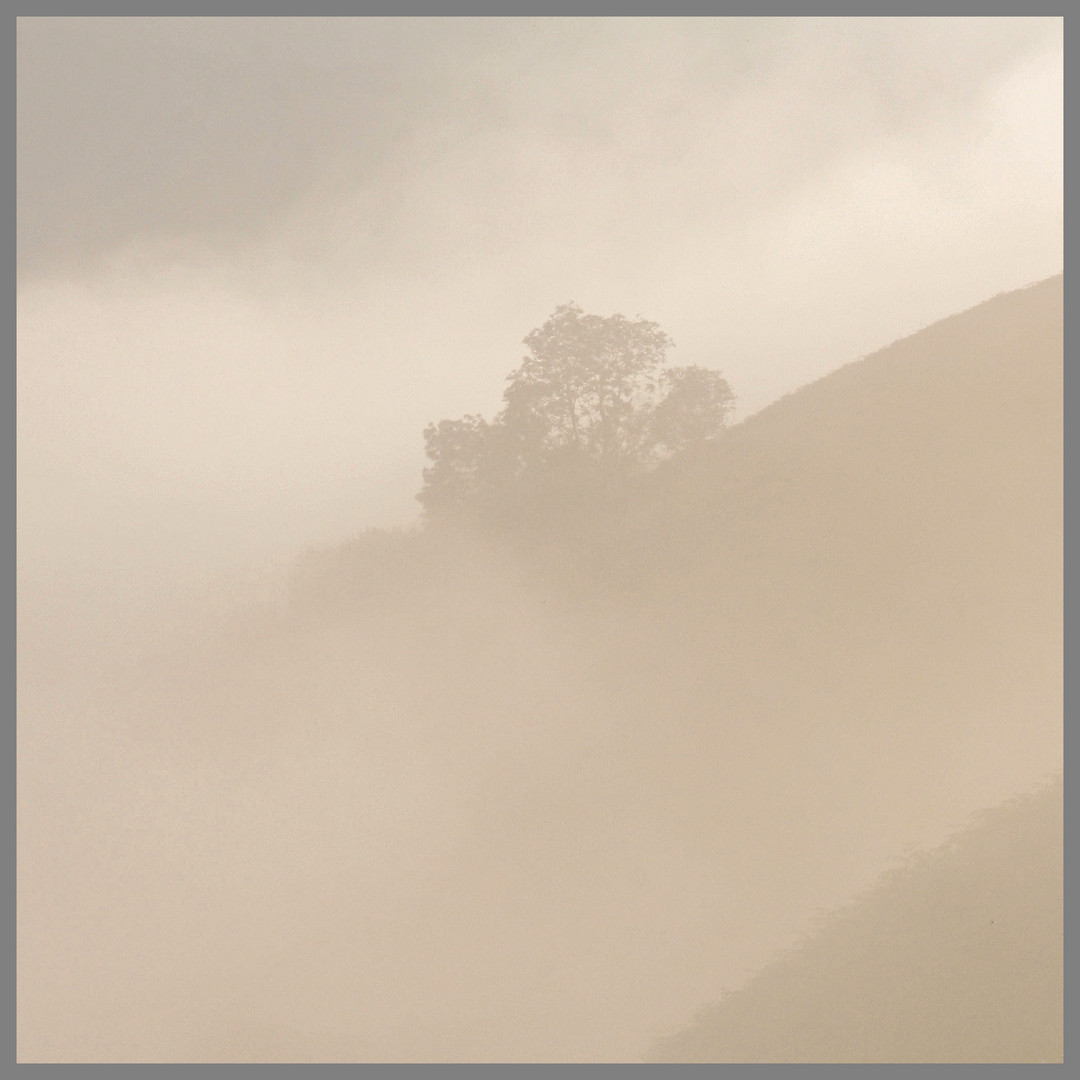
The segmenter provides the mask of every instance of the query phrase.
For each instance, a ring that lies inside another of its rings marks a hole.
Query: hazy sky
[[[657,320],[676,341],[672,362],[722,368],[740,399],[740,416],[856,357],[993,294],[1060,272],[1063,262],[1063,20],[732,20],[20,19],[18,50],[18,334],[20,570],[24,587],[69,592],[71,582],[179,582],[417,516],[424,425],[431,419],[497,410],[504,377],[522,358],[521,339],[561,302]]]

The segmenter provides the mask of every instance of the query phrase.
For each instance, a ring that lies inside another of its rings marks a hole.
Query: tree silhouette
[[[673,368],[661,374],[662,398],[653,411],[651,429],[653,440],[673,453],[681,452],[713,440],[720,435],[734,407],[735,396],[730,386],[720,372],[695,366]]]
[[[503,424],[531,460],[542,460],[547,454],[570,450],[586,458],[622,462],[641,461],[647,454],[647,415],[657,391],[657,373],[672,342],[655,323],[615,315],[608,318],[585,314],[578,306],[570,304],[559,307],[546,323],[523,339],[531,353],[509,377],[504,399],[506,406],[495,422]]]
[[[426,454],[432,464],[424,470],[425,487],[418,497],[428,510],[441,505],[455,505],[474,501],[479,495],[483,479],[491,472],[488,463],[491,426],[480,415],[468,415],[459,420],[443,420],[437,424],[429,424],[424,432]]]
[[[428,425],[423,435],[430,464],[424,471],[424,488],[417,497],[429,515],[444,511],[508,509],[533,493],[556,499],[560,490],[599,498],[606,488],[670,455],[712,440],[723,430],[735,398],[721,373],[696,367],[662,369],[672,339],[655,323],[639,318],[591,316],[573,303],[559,306],[548,320],[523,340],[529,352],[507,379],[503,408],[490,424],[477,414]]]

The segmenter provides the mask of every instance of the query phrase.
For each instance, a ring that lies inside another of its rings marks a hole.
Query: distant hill
[[[1059,1062],[1063,1060],[1063,785],[1061,779],[979,815],[971,826],[940,847],[908,860],[853,904],[828,916],[802,944],[776,958],[739,990],[702,1011],[690,1027],[653,1047],[649,1060],[660,1062]]]

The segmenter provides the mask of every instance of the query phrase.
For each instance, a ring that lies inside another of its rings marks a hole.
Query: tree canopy
[[[543,325],[524,337],[528,353],[507,378],[503,408],[490,423],[477,414],[431,424],[423,431],[429,465],[424,471],[424,487],[417,497],[428,513],[505,505],[529,489],[562,482],[579,490],[584,477],[592,478],[597,490],[621,477],[649,468],[661,459],[716,439],[726,424],[736,399],[722,373],[698,367],[664,368],[667,351],[674,343],[656,323],[617,314],[609,317],[590,315],[572,303],[560,306]]]

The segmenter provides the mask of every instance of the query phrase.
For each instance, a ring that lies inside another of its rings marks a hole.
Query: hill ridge
[[[818,917],[797,943],[775,955],[757,974],[712,1005],[703,1007],[689,1027],[654,1044],[648,1061],[896,1062],[973,1061],[985,1062],[1062,1061],[1063,1048],[1062,994],[1063,778],[1060,774],[970,816],[968,823],[938,846],[912,854],[845,905]]]

